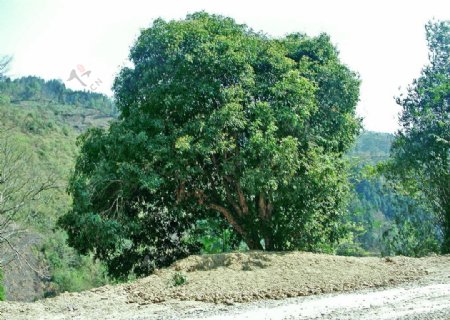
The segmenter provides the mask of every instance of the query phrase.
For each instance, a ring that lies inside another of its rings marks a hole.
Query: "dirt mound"
[[[278,257],[284,253],[267,253],[255,251],[256,252],[242,253],[212,254],[208,255],[194,255],[174,263],[171,268],[177,271],[193,272],[194,271],[211,271],[220,268],[225,269],[248,271],[261,268],[266,268]]]
[[[395,284],[419,277],[424,271],[414,263],[413,259],[401,257],[387,259],[346,257],[307,253],[300,252],[278,253],[252,252],[248,253],[236,253],[196,256],[192,256],[177,262],[168,269],[159,270],[153,275],[129,285],[124,289],[128,292],[131,302],[143,303],[158,302],[173,299],[223,303],[246,302],[267,298],[278,299],[337,291],[346,291],[356,289],[389,285]]]
[[[170,268],[158,270],[151,276],[138,280],[133,283],[102,287],[79,293],[66,293],[54,298],[41,300],[33,303],[7,302],[0,302],[0,319],[121,319],[179,319],[190,316],[197,319],[196,312],[214,312],[221,307],[207,302],[230,304],[268,299],[279,299],[324,293],[394,285],[403,282],[416,279],[428,273],[438,275],[442,273],[439,278],[448,280],[450,269],[450,256],[440,256],[417,259],[401,257],[383,259],[379,258],[366,258],[346,257],[298,252],[280,253],[249,252],[196,256],[192,256],[173,264]]]

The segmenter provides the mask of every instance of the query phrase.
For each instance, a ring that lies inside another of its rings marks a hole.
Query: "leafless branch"
[[[19,217],[26,218],[29,213],[33,211],[32,208],[47,190],[59,188],[57,184],[55,175],[44,176],[35,170],[32,159],[27,153],[19,148],[13,139],[13,131],[10,129],[0,130],[0,245],[4,244],[14,252],[14,257],[21,260],[32,269],[37,272],[20,253],[14,246],[12,239],[26,230],[12,227]]]
[[[12,61],[12,57],[10,56],[4,56],[0,58],[0,79],[4,77],[6,72],[7,72],[11,61]]]

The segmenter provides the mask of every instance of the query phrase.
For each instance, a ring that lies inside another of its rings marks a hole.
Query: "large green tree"
[[[337,51],[326,34],[311,38],[302,34],[293,34],[281,39],[272,39],[230,19],[201,12],[190,15],[184,20],[166,22],[158,18],[150,28],[143,31],[131,50],[130,57],[133,67],[123,69],[117,77],[114,87],[116,103],[121,113],[120,120],[112,125],[108,131],[92,130],[81,138],[81,151],[69,189],[74,198],[73,210],[62,217],[61,224],[68,232],[70,244],[84,252],[94,251],[98,257],[107,261],[113,274],[124,274],[132,269],[137,273],[145,273],[155,265],[165,265],[197,248],[188,235],[198,220],[207,217],[225,219],[250,249],[281,250],[294,249],[319,250],[331,245],[340,234],[339,221],[348,187],[342,155],[352,142],[360,127],[360,121],[355,115],[355,106],[358,100],[359,82],[358,76],[340,62]]]
[[[401,180],[403,185],[408,190],[425,197],[434,209],[443,233],[443,252],[450,252],[450,106],[450,21],[442,21],[440,22],[431,22],[426,25],[426,33],[429,50],[430,63],[424,67],[419,78],[415,79],[409,88],[406,96],[397,98],[397,102],[402,108],[400,119],[401,128],[397,134],[392,148],[391,176]]]

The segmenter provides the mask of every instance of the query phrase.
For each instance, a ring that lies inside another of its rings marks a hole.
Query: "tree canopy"
[[[111,274],[122,277],[132,270],[137,274],[143,274],[199,249],[198,244],[191,235],[199,220],[212,217],[226,221],[250,249],[281,250],[297,249],[312,250],[328,250],[341,232],[339,220],[343,212],[348,188],[343,153],[349,148],[360,128],[360,121],[355,115],[360,83],[357,75],[340,62],[337,51],[326,34],[312,38],[302,34],[292,34],[280,39],[273,39],[225,17],[199,12],[179,21],[156,20],[150,28],[143,30],[129,53],[133,67],[123,69],[115,80],[114,88],[116,104],[121,113],[120,119],[106,131],[98,129],[89,131],[79,140],[81,150],[69,188],[74,200],[72,209],[59,222],[68,232],[70,244],[82,252],[94,252],[97,257],[106,261]]]
[[[390,165],[391,169],[391,176],[402,181],[403,185],[411,193],[421,194],[433,207],[439,221],[443,234],[443,252],[450,252],[450,106],[450,21],[445,21],[427,23],[426,30],[430,63],[424,67],[419,78],[415,79],[409,88],[406,96],[397,98],[397,102],[402,108],[400,119],[401,128],[397,134],[391,152],[392,160]]]

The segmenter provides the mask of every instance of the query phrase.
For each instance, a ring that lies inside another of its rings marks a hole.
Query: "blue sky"
[[[386,0],[370,1],[346,0],[290,1],[286,0],[268,1],[206,1],[194,0],[170,1],[117,1],[0,0],[0,55],[13,55],[13,60],[9,73],[11,77],[34,75],[47,79],[61,79],[72,89],[83,89],[75,80],[68,81],[71,70],[81,66],[91,71],[91,81],[100,80],[92,89],[111,95],[111,86],[115,75],[127,61],[129,49],[142,28],[150,26],[153,20],[159,17],[166,19],[180,19],[190,13],[202,10],[229,16],[242,23],[275,37],[294,32],[304,32],[310,35],[316,35],[322,32],[328,33],[340,51],[342,60],[352,69],[360,73],[362,81],[360,102],[357,111],[364,119],[364,124],[367,129],[376,131],[393,132],[397,129],[397,115],[400,110],[393,98],[406,88],[411,81],[418,76],[427,59],[424,25],[430,19],[450,19],[450,1],[436,0],[420,1]]]

